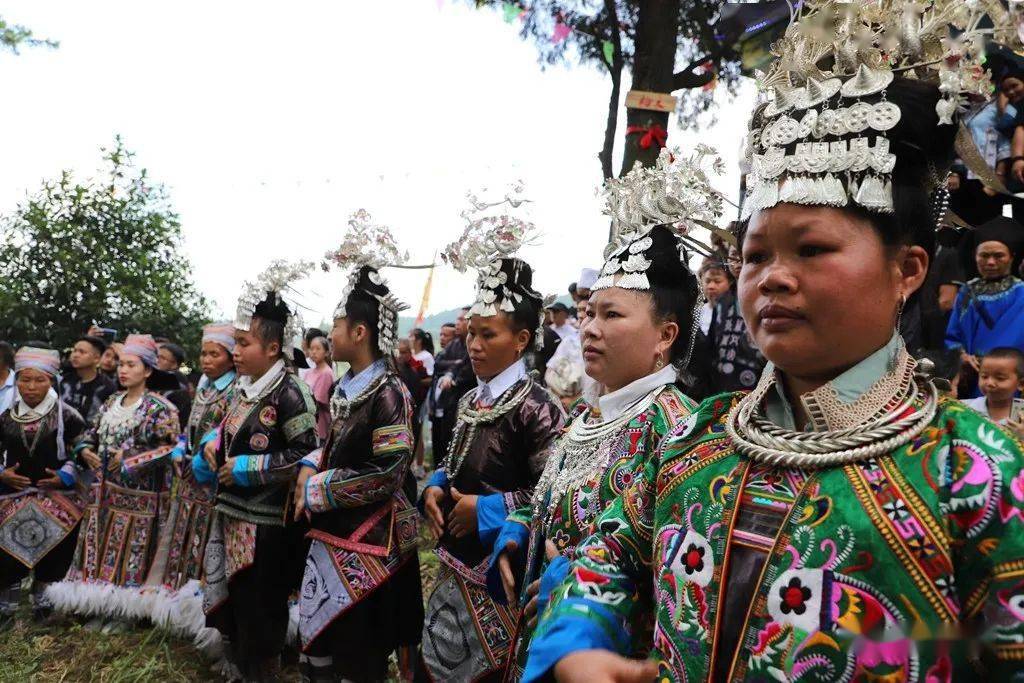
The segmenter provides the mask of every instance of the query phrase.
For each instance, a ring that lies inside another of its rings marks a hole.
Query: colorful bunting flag
[[[605,39],[602,43],[602,47],[604,58],[606,62],[609,66],[613,66],[615,51],[614,46],[612,42]]]
[[[515,3],[509,2],[503,2],[502,4],[504,19],[505,23],[511,24],[519,16],[521,12],[520,8]]]

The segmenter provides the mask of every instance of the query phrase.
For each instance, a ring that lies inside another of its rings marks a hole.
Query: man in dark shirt
[[[432,429],[433,456],[435,464],[442,460],[447,450],[454,427],[459,399],[477,383],[470,363],[466,340],[468,332],[468,306],[461,311],[455,323],[455,336],[435,358],[433,381],[428,396]]]
[[[75,342],[70,355],[70,364],[73,372],[66,374],[61,384],[61,399],[76,409],[90,425],[106,400],[116,389],[115,382],[99,371],[100,360],[107,347],[106,343],[99,337],[84,335]]]

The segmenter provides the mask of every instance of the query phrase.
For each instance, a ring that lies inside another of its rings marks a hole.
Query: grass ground
[[[57,616],[45,625],[33,623],[27,606],[19,615],[13,627],[0,631],[0,683],[80,683],[136,683],[158,681],[162,683],[216,681],[222,680],[189,642],[172,637],[168,633],[149,627],[140,627],[124,634],[108,635],[85,629],[80,621]],[[419,554],[425,598],[436,576],[438,564],[436,555],[432,552],[433,542],[425,528],[421,532],[421,542]],[[298,681],[294,652],[286,656],[285,681]]]

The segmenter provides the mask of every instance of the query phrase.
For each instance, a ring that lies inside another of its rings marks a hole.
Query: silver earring
[[[906,300],[905,296],[901,294],[899,302],[897,309],[895,323],[895,328],[896,332],[900,331],[903,310],[904,311]]]
[[[659,370],[664,367],[664,362],[662,358],[661,354],[659,354],[656,360],[655,367],[656,370]]]

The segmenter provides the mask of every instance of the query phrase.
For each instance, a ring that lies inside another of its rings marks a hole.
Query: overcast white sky
[[[234,0],[162,2],[57,0],[0,0],[0,16],[61,42],[59,50],[25,49],[19,57],[0,55],[5,137],[0,165],[0,211],[8,211],[31,190],[66,167],[88,176],[100,165],[99,149],[119,133],[154,179],[165,183],[184,226],[185,244],[198,283],[222,314],[231,314],[241,281],[258,273],[273,257],[317,259],[340,239],[348,214],[363,206],[392,229],[418,263],[461,233],[465,191],[522,178],[534,203],[533,218],[544,234],[523,253],[536,269],[535,285],[547,293],[562,293],[584,266],[598,267],[608,228],[594,191],[601,178],[596,156],[602,140],[610,78],[598,70],[573,66],[540,69],[534,47],[493,11],[473,9],[461,0],[416,0],[249,2]],[[729,168],[719,187],[736,199],[739,146],[752,101],[749,84],[734,102],[726,98],[716,126],[696,134],[671,131],[669,143],[689,148],[698,138],[718,147]],[[342,284],[342,276],[318,274],[301,287],[310,324],[330,316]],[[472,277],[439,267],[427,313],[462,305],[472,297]],[[427,271],[390,271],[386,274],[399,295],[417,310]]]

